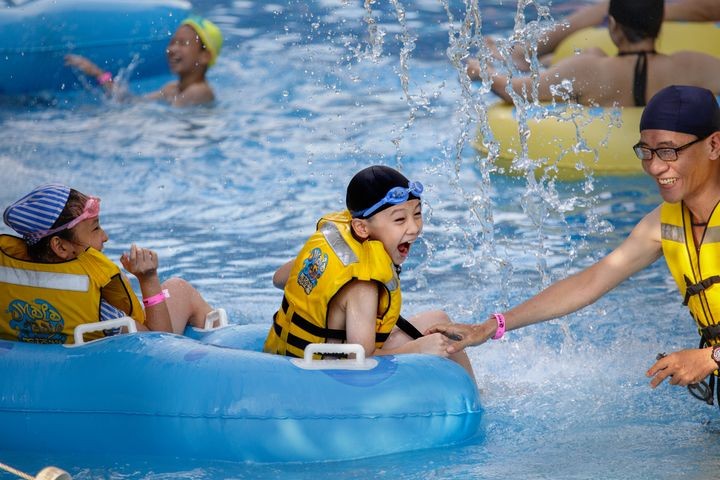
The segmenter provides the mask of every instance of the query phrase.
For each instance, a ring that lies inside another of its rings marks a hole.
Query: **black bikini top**
[[[634,71],[633,86],[633,95],[635,106],[646,106],[647,72],[647,54],[656,54],[656,50],[648,50],[646,51],[618,52],[618,56],[637,55],[637,58]]]

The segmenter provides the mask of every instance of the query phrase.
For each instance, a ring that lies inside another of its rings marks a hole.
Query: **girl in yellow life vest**
[[[264,346],[265,352],[301,357],[308,343],[355,343],[363,346],[367,355],[384,355],[406,353],[427,353],[451,358],[461,365],[473,376],[472,368],[465,352],[447,355],[448,339],[440,334],[422,335],[425,329],[436,322],[449,323],[449,317],[442,311],[423,312],[406,321],[401,315],[400,266],[407,258],[413,244],[420,234],[423,226],[420,198],[424,187],[418,182],[411,182],[399,172],[386,166],[371,166],[357,173],[347,186],[346,211],[325,215],[318,223],[317,229],[294,260],[280,267],[273,278],[274,285],[285,290],[281,308],[276,312]]]
[[[78,325],[127,316],[134,318],[139,330],[156,330],[181,333],[187,324],[203,326],[205,317],[212,309],[192,286],[180,279],[171,279],[161,285],[157,274],[158,258],[154,251],[132,245],[131,250],[120,258],[123,266],[138,279],[143,296],[144,310],[132,290],[128,280],[116,265],[101,252],[108,237],[99,222],[100,198],[85,195],[64,185],[50,184],[38,187],[7,208],[3,216],[4,222],[24,238],[0,234],[0,338],[36,343],[73,343],[73,329]]]

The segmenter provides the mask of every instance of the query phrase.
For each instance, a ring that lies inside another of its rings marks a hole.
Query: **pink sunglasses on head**
[[[56,228],[32,233],[28,236],[37,241],[45,237],[64,230],[68,230],[74,227],[84,220],[98,217],[100,208],[100,198],[98,197],[89,196],[86,202],[82,213],[69,222]]]

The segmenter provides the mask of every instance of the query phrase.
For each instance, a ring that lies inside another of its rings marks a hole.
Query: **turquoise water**
[[[163,278],[178,274],[194,283],[211,303],[226,307],[234,323],[268,323],[282,296],[270,283],[273,271],[294,255],[322,213],[343,208],[345,185],[354,172],[374,162],[395,166],[426,185],[424,237],[415,246],[403,272],[406,314],[442,307],[457,321],[470,322],[529,297],[546,283],[583,267],[615,246],[659,200],[654,185],[645,177],[604,179],[561,184],[535,182],[488,173],[468,142],[474,137],[477,112],[470,106],[447,54],[466,14],[461,1],[394,2],[298,1],[272,3],[241,1],[195,2],[196,10],[218,22],[225,33],[226,46],[210,77],[220,101],[213,107],[177,111],[159,104],[120,104],[97,99],[98,92],[84,91],[21,99],[3,99],[0,110],[0,167],[5,185],[0,194],[3,207],[40,182],[60,181],[102,197],[102,223],[111,238],[105,251],[115,259],[134,241],[159,251]],[[116,458],[88,458],[33,455],[0,459],[31,473],[50,463],[68,470],[76,479],[355,478],[445,479],[546,478],[710,478],[720,465],[715,453],[720,444],[718,410],[693,399],[682,389],[666,385],[651,391],[644,373],[658,352],[694,347],[697,335],[663,263],[659,262],[579,314],[508,334],[506,339],[469,350],[486,410],[482,443],[348,462],[300,465],[247,465],[186,459]],[[517,5],[511,1],[481,1],[482,33],[507,34],[513,27]],[[168,78],[133,83],[136,91],[151,91]],[[566,0],[553,3],[553,12],[565,12],[578,3]],[[472,102],[493,102],[493,96],[474,92]],[[368,35],[376,24],[385,35]],[[400,22],[396,8],[406,8]]]

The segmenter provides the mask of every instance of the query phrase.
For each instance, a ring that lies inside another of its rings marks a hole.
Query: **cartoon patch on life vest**
[[[18,340],[26,343],[61,344],[65,343],[67,335],[63,334],[64,320],[58,310],[50,303],[41,299],[35,299],[33,303],[18,299],[14,299],[8,306],[6,312],[10,314],[10,327],[18,331]]]
[[[328,260],[328,255],[320,250],[320,248],[314,248],[310,253],[308,257],[304,260],[303,267],[298,274],[297,281],[299,285],[303,288],[306,294],[310,294],[313,289],[317,284],[318,280],[324,272],[326,268]]]

